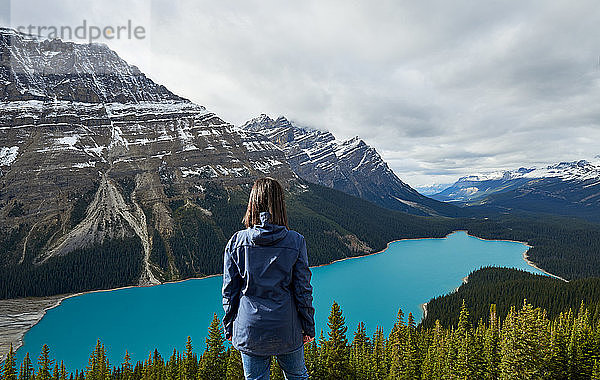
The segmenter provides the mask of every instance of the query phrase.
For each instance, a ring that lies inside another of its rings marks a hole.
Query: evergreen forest
[[[577,309],[566,309],[549,320],[547,312],[524,301],[520,307],[511,307],[505,318],[499,318],[495,304],[489,305],[489,315],[472,324],[467,304],[462,302],[455,326],[443,327],[438,320],[430,327],[417,326],[412,314],[406,316],[399,309],[395,323],[388,335],[378,326],[372,336],[367,334],[365,326],[361,321],[354,331],[349,331],[340,305],[333,303],[328,320],[326,333],[322,331],[316,340],[305,345],[305,361],[311,378],[316,379],[600,379],[600,320],[582,302]],[[193,345],[189,336],[183,352],[174,351],[166,358],[156,351],[150,352],[146,360],[133,363],[127,353],[121,363],[109,363],[106,349],[99,340],[84,369],[66,369],[64,363],[52,358],[48,345],[43,346],[37,360],[27,354],[21,363],[17,363],[12,347],[0,373],[0,380],[185,380],[244,379],[240,353],[226,344],[220,321],[215,313],[208,330],[204,352],[198,356],[193,350]],[[271,360],[271,379],[284,379],[283,374],[276,361]]]

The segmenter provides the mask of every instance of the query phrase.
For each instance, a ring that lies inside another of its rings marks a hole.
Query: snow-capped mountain
[[[495,206],[510,209],[516,209],[580,216],[591,219],[600,219],[600,157],[596,156],[592,161],[583,160],[566,162],[540,167],[522,168],[509,171],[502,171],[478,174],[463,177],[442,192],[432,195],[434,199],[461,202],[467,205],[482,205]]]
[[[0,66],[0,101],[37,100],[43,101],[52,100],[60,100],[89,103],[108,102],[118,102],[122,103],[148,101],[158,102],[166,100],[179,101],[185,100],[149,79],[136,67],[128,64],[104,44],[79,44],[71,42],[64,42],[58,39],[44,40],[9,29],[0,28],[0,53],[3,60]]]
[[[436,194],[444,190],[452,185],[452,183],[435,183],[430,185],[416,186],[415,189],[416,190],[421,194],[426,196],[430,196],[434,194]]]
[[[241,128],[248,131],[260,132],[282,148],[293,171],[300,177],[310,182],[321,184],[373,202],[387,208],[423,215],[455,215],[460,211],[450,205],[435,201],[420,194],[398,178],[373,147],[368,145],[358,137],[347,140],[337,140],[330,132],[296,126],[284,117],[273,119],[262,113],[261,115],[245,123]]]
[[[180,270],[193,272],[193,258],[184,260],[173,255],[162,269],[151,263],[150,256],[157,239],[166,239],[174,235],[174,216],[170,204],[202,198],[208,182],[231,186],[248,186],[257,176],[272,175],[288,183],[296,181],[281,149],[260,134],[240,131],[203,107],[175,95],[162,86],[155,83],[104,45],[42,40],[7,29],[0,29],[0,245],[0,265],[42,264],[75,251],[116,239],[138,238],[142,245],[145,265],[139,278],[139,284],[157,283],[162,278],[175,278]],[[152,236],[154,230],[160,237]]]

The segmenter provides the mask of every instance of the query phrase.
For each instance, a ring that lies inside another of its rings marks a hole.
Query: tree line
[[[353,334],[351,342],[341,307],[334,301],[328,320],[326,336],[322,331],[319,338],[305,346],[305,361],[311,378],[316,379],[590,379],[600,379],[600,322],[593,323],[588,308],[582,303],[576,312],[571,309],[559,313],[553,320],[548,319],[546,311],[524,301],[519,308],[511,307],[505,318],[499,318],[494,304],[490,305],[487,320],[479,319],[476,324],[470,323],[469,312],[464,301],[461,306],[456,326],[444,327],[437,320],[432,328],[418,327],[411,313],[405,318],[402,309],[398,311],[396,322],[388,335],[379,326],[371,337],[367,335],[364,323],[360,322]],[[188,336],[184,352],[174,351],[166,360],[156,349],[144,360],[133,365],[128,353],[119,364],[109,363],[104,345],[98,340],[85,369],[68,372],[63,363],[51,359],[48,346],[44,345],[38,359],[36,370],[28,353],[18,366],[12,346],[0,373],[0,380],[184,380],[243,379],[243,370],[240,353],[233,348],[226,346],[221,323],[216,314],[209,327],[204,353],[198,357]],[[283,375],[275,360],[271,360],[271,379],[283,379]]]
[[[29,262],[25,262],[19,265],[0,268],[0,299],[34,296],[47,296],[91,290],[116,288],[137,283],[142,269],[143,251],[140,239],[136,236],[115,240],[108,240],[91,247],[77,249],[64,256],[51,257],[44,264],[38,265]]]
[[[504,319],[512,306],[520,306],[524,298],[534,306],[543,308],[551,319],[557,316],[561,312],[570,308],[577,309],[583,300],[588,307],[589,313],[593,321],[600,320],[600,278],[585,278],[566,282],[549,276],[533,274],[522,270],[508,268],[490,267],[485,267],[470,273],[467,282],[461,285],[456,292],[433,298],[427,303],[427,317],[420,323],[426,327],[432,327],[438,319],[443,326],[456,325],[463,300],[469,305],[471,322],[475,323],[480,319],[485,319],[489,311],[489,304],[497,304],[497,315]]]

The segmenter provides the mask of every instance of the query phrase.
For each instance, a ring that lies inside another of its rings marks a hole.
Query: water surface
[[[166,360],[175,348],[183,352],[187,336],[191,336],[195,351],[200,353],[204,350],[207,331],[214,312],[222,317],[221,296],[221,276],[142,288],[128,288],[111,291],[90,293],[66,299],[59,307],[49,310],[44,318],[25,335],[24,346],[18,350],[18,359],[22,359],[27,350],[36,361],[43,343],[49,344],[52,357],[64,360],[69,371],[84,368],[98,338],[106,347],[111,365],[119,365],[127,349],[133,361],[144,360],[155,347]],[[421,305],[433,297],[455,290],[470,272],[484,266],[514,267],[538,274],[543,272],[528,265],[522,257],[528,246],[518,242],[481,240],[462,231],[457,231],[444,238],[393,241],[382,253],[340,261],[330,265],[312,268],[317,330],[327,331],[327,319],[333,300],[339,303],[345,315],[350,341],[359,321],[364,321],[370,335],[377,325],[382,326],[387,335],[395,320],[399,306],[407,316],[410,311],[418,322],[422,316]]]

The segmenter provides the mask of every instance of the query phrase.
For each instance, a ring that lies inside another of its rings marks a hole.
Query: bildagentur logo
[[[19,25],[14,28],[19,32],[31,35],[42,36],[51,39],[58,38],[62,40],[82,40],[90,43],[101,40],[117,40],[121,39],[134,40],[143,40],[147,38],[146,28],[142,25],[135,24],[132,20],[128,20],[125,24],[119,25],[97,25],[88,23],[88,21],[84,19],[81,24],[76,26],[66,25],[24,25]]]

